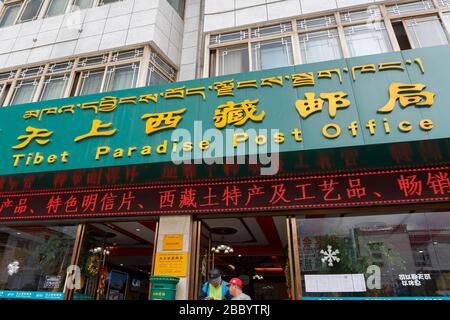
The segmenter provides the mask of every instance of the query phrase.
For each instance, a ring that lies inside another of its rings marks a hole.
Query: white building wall
[[[204,32],[210,32],[228,28],[232,28],[257,23],[263,23],[272,20],[281,19],[328,10],[338,9],[346,7],[384,1],[368,0],[205,0],[205,15]]]
[[[133,46],[146,43],[151,43],[153,48],[168,59],[176,68],[180,64],[183,35],[183,21],[175,10],[164,0],[125,0],[108,5],[81,10],[67,14],[20,24],[0,29],[0,69],[14,68],[29,64],[35,64],[52,60],[59,60],[73,56],[91,54],[101,51],[106,51],[127,46]]]

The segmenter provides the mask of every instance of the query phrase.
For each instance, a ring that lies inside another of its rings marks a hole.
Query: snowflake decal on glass
[[[16,260],[11,263],[7,265],[8,274],[11,276],[19,272],[20,264],[17,260]]]
[[[321,250],[320,252],[323,256],[322,260],[321,258],[322,263],[328,262],[328,266],[333,267],[333,262],[339,263],[340,262],[340,258],[336,256],[340,253],[338,249],[337,249],[333,251],[332,247],[331,245],[327,245],[327,251]]]

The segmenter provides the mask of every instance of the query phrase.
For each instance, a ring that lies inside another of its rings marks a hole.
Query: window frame
[[[0,11],[0,20],[2,20],[6,11],[9,7],[18,6],[19,6],[19,10],[12,24],[8,26],[4,26],[0,27],[0,29],[10,27],[16,25],[20,15],[22,11],[22,9],[24,2],[23,0],[19,0],[15,1],[11,1],[3,4],[3,8]]]

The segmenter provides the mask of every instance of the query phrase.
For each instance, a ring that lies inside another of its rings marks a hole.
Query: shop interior
[[[215,268],[219,269],[223,274],[222,278],[225,282],[235,277],[241,278],[244,286],[243,291],[255,300],[281,300],[290,298],[289,281],[289,267],[286,217],[265,216],[267,217],[246,217],[219,219],[206,219],[201,221],[201,241],[200,248],[198,286],[200,291],[202,283],[207,282],[207,276],[210,269]]]
[[[81,279],[81,289],[74,292],[73,300],[148,300],[149,290],[149,278],[151,274],[155,234],[158,220],[144,221],[101,223],[90,224],[86,226],[85,235],[80,255]]]

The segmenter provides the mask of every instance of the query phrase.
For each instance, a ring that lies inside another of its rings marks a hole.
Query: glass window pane
[[[61,76],[59,77],[51,77],[47,79],[46,79],[42,93],[40,99],[40,101],[44,101],[49,100],[63,98],[67,83],[68,78],[65,76]]]
[[[37,81],[30,81],[26,82],[23,82],[18,84],[15,90],[14,96],[11,105],[17,105],[31,102],[33,99],[34,94],[37,87]]]
[[[302,59],[302,63],[311,63],[331,60],[338,59],[342,57],[342,53],[338,34],[337,30],[333,29],[332,30],[328,30],[311,33],[301,34],[299,35]]]
[[[406,25],[408,34],[415,48],[419,48],[447,44],[448,42],[445,32],[439,19],[436,15],[428,17],[406,20]]]
[[[153,86],[162,84],[169,83],[169,79],[168,81],[156,68],[152,66],[152,67],[149,68],[147,79],[147,86]]]
[[[245,47],[240,47],[226,48],[218,50],[219,56],[219,75],[225,75],[229,74],[245,72],[249,71],[249,59],[248,46],[243,46]]]
[[[260,70],[281,67],[289,66],[293,65],[293,55],[292,44],[290,38],[284,38],[280,39],[262,42],[256,43],[252,45],[253,57],[253,70]]]
[[[48,17],[64,14],[68,4],[69,0],[52,0],[48,7],[46,15]]]
[[[13,25],[15,21],[20,10],[20,5],[15,5],[13,6],[9,6],[4,9],[3,14],[0,20],[0,27],[4,27],[8,26]]]
[[[38,16],[43,0],[28,0],[25,5],[25,7],[23,11],[21,16],[20,21],[23,22],[29,21],[34,19]]]
[[[0,228],[0,260],[0,290],[13,291],[42,292],[50,292],[54,295],[58,294],[58,299],[64,299],[64,294],[63,294],[67,268],[71,263],[71,259],[76,233],[77,226],[16,227],[8,227],[4,226]]]
[[[184,0],[168,0],[168,2],[178,13],[182,18],[184,15]]]
[[[102,82],[104,74],[104,73],[103,69],[102,71],[91,72],[87,72],[82,74],[81,85],[79,95],[85,95],[90,94],[97,93],[101,92]]]
[[[345,34],[351,57],[383,53],[391,51],[392,47],[386,30],[383,23],[375,24],[353,26],[345,28]]]
[[[93,7],[93,1],[95,0],[75,0],[72,11],[77,10],[79,10]]]
[[[444,274],[448,269],[448,263],[450,255],[449,236],[450,213],[440,212],[431,215],[423,213],[405,213],[357,216],[349,215],[320,218],[298,218],[297,221],[300,262],[305,296],[351,296],[374,297],[405,296],[428,296],[449,295]],[[357,286],[354,281],[347,279],[359,279]]]
[[[117,2],[122,0],[100,0],[100,1],[99,5],[103,5],[112,3]]]
[[[113,67],[108,70],[109,74],[109,78],[108,85],[106,91],[112,91],[132,88],[135,87],[138,73],[139,69],[139,64],[129,64],[131,65],[119,66]]]

